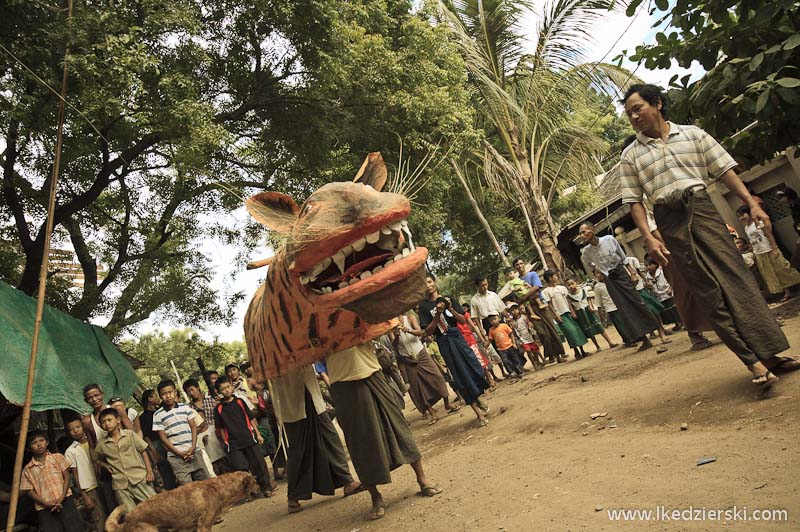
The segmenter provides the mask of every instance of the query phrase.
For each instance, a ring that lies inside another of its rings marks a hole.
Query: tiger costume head
[[[273,376],[323,357],[328,353],[347,348],[385,333],[392,325],[388,320],[415,306],[424,297],[426,248],[414,246],[406,220],[410,213],[410,201],[402,195],[380,191],[387,180],[387,170],[380,153],[370,153],[352,182],[328,183],[310,195],[301,207],[292,198],[282,193],[266,192],[253,196],[246,201],[247,210],[259,223],[286,236],[285,243],[272,260],[265,284],[258,290],[245,319],[245,334],[251,359],[261,375]]]

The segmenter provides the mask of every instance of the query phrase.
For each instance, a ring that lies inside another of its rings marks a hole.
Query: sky
[[[244,301],[235,308],[235,318],[232,326],[214,325],[198,330],[199,335],[209,340],[217,337],[222,341],[243,340],[243,318],[253,294],[264,278],[267,268],[248,271],[244,269],[244,265],[234,262],[238,250],[213,239],[202,243],[201,248],[208,258],[212,269],[216,274],[212,286],[224,294],[242,290],[246,295]],[[610,61],[624,50],[631,54],[637,45],[653,43],[656,31],[651,28],[656,18],[649,16],[643,6],[633,21],[622,12],[607,15],[597,29],[592,43],[587,52],[587,61]],[[682,76],[688,73],[695,79],[703,74],[703,70],[698,64],[689,70],[681,69],[675,63],[671,69],[652,71],[640,67],[635,74],[646,82],[666,87],[670,78],[675,74]],[[158,329],[166,331],[174,327],[160,323],[158,318],[152,318],[140,325],[137,332],[142,333]],[[249,214],[242,208],[230,214],[230,226],[243,227]],[[252,252],[249,260],[263,259],[273,254],[271,249],[264,247]],[[534,35],[538,17],[533,13],[524,19],[524,25]],[[636,64],[626,61],[622,65],[631,70],[636,69]]]

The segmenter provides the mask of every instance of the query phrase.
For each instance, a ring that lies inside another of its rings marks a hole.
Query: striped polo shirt
[[[710,179],[717,179],[728,170],[734,168],[737,163],[717,141],[703,130],[695,126],[680,125],[669,122],[669,131],[666,141],[637,133],[635,141],[623,151],[619,167],[622,198],[623,203],[632,203],[643,202],[644,196],[648,197],[654,204],[673,192],[699,185],[708,186]]]
[[[196,413],[193,408],[187,404],[179,403],[170,410],[165,410],[163,406],[154,412],[152,431],[164,431],[167,437],[176,449],[180,451],[188,450],[191,446],[192,441],[191,434],[191,428],[188,422],[189,419],[195,419]]]

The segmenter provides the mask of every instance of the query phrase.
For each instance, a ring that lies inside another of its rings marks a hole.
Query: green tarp
[[[38,353],[31,409],[38,411],[63,408],[86,413],[89,409],[83,400],[82,387],[89,383],[97,383],[102,386],[107,399],[116,396],[129,397],[139,380],[130,364],[108,339],[101,328],[80,321],[45,304],[38,348]],[[2,361],[0,368],[0,391],[9,401],[21,405],[24,401],[36,306],[36,300],[0,281],[0,346]]]

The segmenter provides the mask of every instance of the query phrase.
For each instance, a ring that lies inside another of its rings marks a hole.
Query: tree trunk
[[[543,267],[560,272],[564,265],[563,258],[556,245],[557,237],[555,226],[550,215],[548,203],[544,197],[540,187],[526,185],[532,182],[532,176],[529,158],[518,139],[516,130],[510,132],[516,161],[520,172],[520,183],[518,188],[525,190],[531,197],[534,209],[533,216],[533,228],[529,228],[533,242],[539,252]],[[527,219],[528,215],[527,209],[523,207]]]
[[[547,266],[546,258],[536,236],[527,207],[525,204],[525,200],[523,196],[519,196],[519,203],[527,224],[529,234],[536,249],[540,262],[543,267]]]
[[[559,272],[563,270],[564,266],[564,261],[562,256],[556,245],[557,239],[556,229],[551,217],[546,201],[537,191],[533,191],[534,197],[532,198],[537,210],[533,218],[533,223],[536,234],[539,236],[539,241],[549,269]]]
[[[510,262],[500,246],[487,220],[484,216],[479,206],[472,193],[466,180],[456,162],[451,157],[450,161],[453,168],[459,179],[478,218],[485,230],[499,256],[500,256],[504,266],[509,267],[511,266]]]

